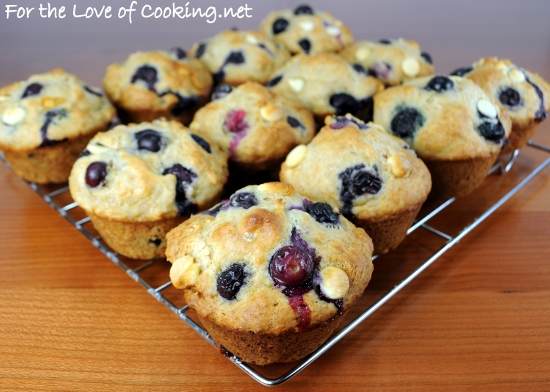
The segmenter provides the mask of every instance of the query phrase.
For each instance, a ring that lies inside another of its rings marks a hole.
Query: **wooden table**
[[[460,391],[549,391],[550,383],[550,173],[545,172],[402,293],[307,370],[279,390]],[[257,385],[124,275],[4,166],[0,167],[0,390],[136,391],[171,390],[221,391],[264,390]],[[373,14],[359,16],[352,0],[336,5],[328,1],[318,2],[345,19],[346,15],[358,36],[407,35],[425,42],[444,72],[484,54],[504,54],[550,78],[548,47],[550,30],[544,16],[544,1],[535,1],[502,7],[505,2],[461,3],[459,14],[450,15],[434,0],[423,1],[414,6],[405,0],[365,5]],[[2,85],[55,64],[64,65],[91,81],[98,82],[104,66],[134,49],[170,46],[178,39],[166,40],[175,33],[189,32],[183,43],[208,35],[228,24],[207,25],[200,23],[139,24],[113,37],[118,27],[107,23],[100,29],[84,23],[82,28],[43,22],[17,24],[0,22],[4,49],[0,64]],[[434,245],[418,236],[407,241],[400,251],[377,262],[374,278],[366,298],[385,292],[408,270],[426,247]],[[495,184],[458,203],[448,216],[435,222],[440,229],[463,223],[480,211],[491,196],[534,165],[537,153],[527,152],[510,177],[492,180]],[[550,120],[540,130],[536,139],[550,145]],[[242,22],[246,26],[255,26],[268,6],[250,1],[259,10],[253,21]],[[503,11],[490,20],[487,12],[494,6]],[[523,30],[511,29],[520,17]]]

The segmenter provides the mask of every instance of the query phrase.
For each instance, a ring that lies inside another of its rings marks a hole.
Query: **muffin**
[[[187,304],[197,313],[199,321],[217,342],[246,362],[262,365],[278,362],[291,362],[306,356],[324,342],[338,326],[344,314],[364,291],[370,279],[373,268],[371,259],[372,243],[368,235],[324,203],[313,203],[297,194],[290,186],[279,183],[267,183],[241,189],[228,200],[206,213],[193,216],[168,234],[167,258],[172,264],[169,276],[174,286],[182,290]]]
[[[341,49],[353,41],[353,37],[349,28],[330,14],[326,12],[314,11],[313,8],[307,5],[301,5],[293,10],[288,9],[272,12],[264,19],[261,25],[261,29],[269,36],[286,47],[293,54],[303,53],[306,54],[314,54],[324,52],[335,52]]]
[[[226,83],[232,85],[238,85],[248,81],[263,83],[267,82],[271,74],[288,60],[290,54],[280,44],[276,43],[260,32],[228,30],[220,33],[205,41],[197,43],[192,49],[192,54],[203,62],[214,76],[215,84]]]
[[[185,124],[189,123],[196,109],[207,101],[212,87],[212,76],[206,67],[199,61],[193,58],[189,58],[183,49],[177,48],[170,51],[137,52],[132,54],[121,64],[113,64],[107,67],[103,83],[106,94],[118,109],[119,115],[124,122],[134,122],[151,121],[162,117],[181,121]]]
[[[512,129],[508,143],[503,150],[507,152],[523,147],[533,135],[537,125],[545,119],[547,113],[550,109],[550,85],[538,75],[530,72],[515,65],[509,60],[488,57],[479,60],[470,67],[459,68],[453,73],[468,78],[480,86],[486,93],[494,98],[501,109],[509,114],[512,124]]]
[[[496,160],[502,147],[510,132],[511,125],[509,117],[499,109],[494,99],[470,80],[455,76],[450,77],[438,75],[409,81],[400,86],[389,88],[374,97],[374,121],[393,133],[407,141],[427,165],[431,173],[434,187],[441,196],[464,196],[476,189],[483,181],[492,165]]]
[[[281,181],[294,187],[296,191],[312,200],[329,203],[357,225],[365,229],[373,241],[375,254],[385,253],[399,245],[427,197],[431,188],[431,180],[429,172],[424,164],[403,140],[391,135],[374,123],[367,124],[349,115],[327,117],[325,126],[308,146],[302,145],[295,148],[287,157],[281,168],[280,177]]]
[[[184,220],[192,213],[209,207],[218,200],[227,177],[227,156],[219,147],[200,136],[192,133],[177,121],[157,120],[150,123],[119,125],[108,132],[96,134],[74,165],[69,181],[70,192],[75,201],[86,211],[98,232],[112,249],[125,256],[137,259],[150,259],[164,256],[166,233]]]
[[[414,41],[400,38],[391,40],[385,39],[376,42],[372,41],[362,41],[353,43],[345,48],[340,54],[357,69],[381,80],[385,85],[390,86],[401,84],[403,82],[414,78],[428,76],[434,73],[434,68],[432,64],[432,58],[429,53],[422,51],[418,43]]]
[[[231,162],[244,169],[255,171],[272,168],[280,163],[291,149],[298,144],[309,142],[314,134],[315,126],[312,114],[308,111],[283,98],[278,96],[260,84],[253,82],[249,82],[232,89],[229,85],[221,85],[213,94],[214,100],[199,110],[196,114],[190,126],[193,131],[206,137],[221,146],[228,151]]]
[[[321,53],[314,55],[298,55],[294,57],[283,67],[274,74],[268,85],[274,92],[310,110],[323,122],[325,116],[333,114],[342,115],[349,113],[365,120],[370,120],[372,116],[372,96],[384,88],[380,81],[353,67],[340,56],[332,53]]]
[[[106,130],[115,116],[115,110],[106,98],[98,91],[86,85],[79,78],[59,68],[47,72],[31,76],[29,79],[11,84],[0,89],[0,149],[15,172],[26,180],[38,183],[62,183],[67,181],[72,165],[91,137],[97,132]]]

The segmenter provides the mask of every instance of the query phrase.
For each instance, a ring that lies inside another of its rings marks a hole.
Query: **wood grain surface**
[[[422,276],[302,374],[278,389],[282,391],[550,391],[550,170],[546,171]],[[125,275],[3,165],[0,167],[0,391],[64,390],[69,391],[248,391],[263,390]],[[419,39],[432,54],[443,73],[483,55],[496,54],[507,57],[550,78],[550,28],[546,20],[548,5],[543,1],[508,2],[496,1],[450,3],[444,13],[436,0],[379,2],[323,1],[317,5],[331,10],[344,19],[348,17],[357,37],[406,36]],[[0,19],[3,55],[0,59],[0,86],[56,64],[65,65],[88,81],[98,83],[105,66],[136,48],[165,47],[181,42],[188,47],[194,39],[214,33],[225,25],[160,23],[134,26],[113,35],[116,26],[68,25],[41,22],[7,23]],[[492,177],[480,191],[456,204],[446,216],[433,221],[435,226],[456,235],[456,228],[467,222],[543,159],[543,154],[528,149],[508,177]],[[395,252],[378,260],[364,304],[388,290],[422,258],[442,244],[420,230]],[[250,1],[257,8],[257,17],[242,24],[253,27],[276,2]],[[536,140],[550,145],[550,120],[539,129]],[[492,5],[499,13],[486,13]],[[112,38],[101,35],[106,30]]]

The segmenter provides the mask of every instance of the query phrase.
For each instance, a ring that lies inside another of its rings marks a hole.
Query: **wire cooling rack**
[[[460,241],[477,227],[550,165],[550,147],[530,141],[528,145],[532,149],[543,153],[542,163],[532,164],[526,174],[499,198],[491,204],[468,224],[459,227],[456,235],[452,235],[432,225],[433,219],[456,202],[454,197],[436,203],[421,214],[421,216],[407,231],[408,236],[420,228],[443,241],[442,245],[418,264],[404,277],[372,302],[357,310],[356,315],[337,332],[309,356],[283,370],[277,369],[274,375],[270,374],[267,368],[255,367],[244,362],[218,345],[200,325],[194,321],[192,313],[188,306],[181,302],[181,297],[173,287],[170,281],[166,281],[168,265],[164,260],[139,261],[127,259],[115,253],[104,243],[91,224],[90,220],[71,198],[67,186],[45,186],[29,183],[30,187],[48,204],[87,238],[108,258],[134,280],[146,289],[148,293],[194,330],[210,344],[219,348],[228,359],[257,382],[266,386],[273,386],[281,384],[289,380],[309,366],[372,315]],[[519,149],[511,154],[507,160],[494,166],[491,170],[493,177],[509,173],[520,156]],[[168,294],[172,290],[172,295]]]

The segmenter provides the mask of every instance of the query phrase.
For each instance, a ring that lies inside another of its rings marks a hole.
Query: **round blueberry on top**
[[[224,97],[232,92],[233,88],[231,85],[225,84],[220,84],[215,87],[211,97],[212,100],[216,100],[220,99]]]
[[[30,83],[25,89],[21,97],[21,99],[22,99],[40,94],[43,88],[43,85],[39,83]]]
[[[518,106],[521,102],[521,97],[519,92],[515,89],[510,87],[505,87],[507,88],[502,89],[499,94],[499,99],[501,103],[507,106],[512,107]]]
[[[341,172],[338,177],[341,181],[340,198],[343,205],[342,208],[342,212],[346,215],[351,215],[354,199],[365,194],[376,194],[382,189],[382,180],[377,173],[370,170],[363,164],[359,164],[348,168]]]
[[[335,225],[339,224],[339,214],[334,211],[332,207],[328,204],[323,202],[318,202],[314,203],[305,203],[305,211],[310,215],[318,222],[324,224],[328,224]]]
[[[197,58],[201,58],[204,54],[206,50],[206,43],[200,42],[195,52],[195,57]]]
[[[235,64],[237,65],[242,64],[246,61],[245,60],[244,54],[240,51],[234,51],[230,52],[225,61],[225,64]]]
[[[200,136],[196,134],[191,134],[192,139],[202,148],[206,151],[206,152],[211,153],[211,147],[209,143],[203,138]]]
[[[391,44],[391,40],[389,39],[380,39],[378,42],[381,44],[387,45]]]
[[[229,202],[231,207],[239,207],[244,209],[248,209],[258,204],[257,198],[253,193],[247,192],[242,192],[234,194],[230,198],[230,202]]]
[[[452,74],[449,75],[456,76],[461,76],[461,77],[467,74],[473,70],[473,67],[469,66],[465,67],[462,67],[457,69],[450,73]]]
[[[152,152],[157,152],[161,150],[162,144],[162,138],[161,134],[157,131],[152,129],[146,129],[135,133],[134,136],[137,142],[138,150],[144,150]]]
[[[170,48],[170,52],[179,60],[185,59],[187,56],[187,52],[183,49],[179,47],[175,47],[171,49]]]
[[[100,161],[93,162],[87,167],[85,175],[85,181],[88,186],[93,188],[97,187],[104,182],[107,174],[107,163]]]
[[[452,80],[449,78],[445,76],[434,76],[428,83],[425,88],[426,90],[430,91],[434,91],[440,93],[451,90],[454,88],[454,84]]]
[[[279,34],[283,32],[288,28],[289,24],[288,20],[287,20],[283,18],[277,18],[273,23],[272,27],[272,31],[274,35],[275,35]]]
[[[142,81],[147,85],[148,89],[154,91],[155,89],[155,85],[158,80],[158,75],[157,70],[153,67],[149,65],[144,65],[139,67],[134,74],[131,79],[131,83],[135,83],[138,81]]]
[[[218,293],[220,296],[228,300],[232,300],[235,299],[242,286],[243,286],[248,275],[245,270],[245,264],[235,263],[229,266],[218,275],[216,285]]]
[[[391,122],[390,127],[393,133],[398,136],[402,138],[408,138],[413,137],[416,131],[424,125],[425,120],[421,113],[417,109],[410,107],[401,107],[393,118]]]
[[[270,259],[269,268],[270,275],[276,284],[287,287],[297,287],[311,280],[315,265],[314,259],[308,250],[294,245],[288,245],[277,250]]]
[[[277,75],[279,76],[276,76],[267,82],[267,87],[273,87],[277,85],[282,79],[284,77],[281,75]]]
[[[298,41],[298,45],[300,46],[304,53],[309,54],[311,50],[311,45],[312,47],[310,40],[309,40],[305,38]]]
[[[332,95],[329,100],[330,106],[334,107],[337,115],[343,115],[347,113],[355,114],[360,108],[358,101],[352,96],[346,93],[338,93]]]
[[[287,122],[291,127],[296,128],[300,128],[305,129],[305,127],[299,120],[292,116],[287,116]]]
[[[361,74],[363,74],[368,75],[368,71],[365,68],[365,67],[358,63],[354,63],[353,65],[352,63],[352,68],[357,72]]]
[[[499,120],[493,121],[489,120],[481,123],[478,127],[479,132],[484,138],[490,141],[497,143],[503,140],[505,136],[505,130],[502,124]]]
[[[433,60],[431,55],[427,52],[423,51],[422,53],[421,51],[421,56],[427,63],[432,64],[433,64]]]
[[[301,4],[303,5],[299,5],[294,11],[294,15],[302,15],[306,14],[309,15],[313,15],[314,13],[312,7],[306,4]]]
[[[164,170],[162,174],[164,175],[173,174],[176,178],[176,191],[175,202],[179,216],[187,216],[196,211],[197,207],[187,199],[186,190],[187,185],[192,183],[197,176],[193,171],[179,164],[174,164],[174,165]]]

